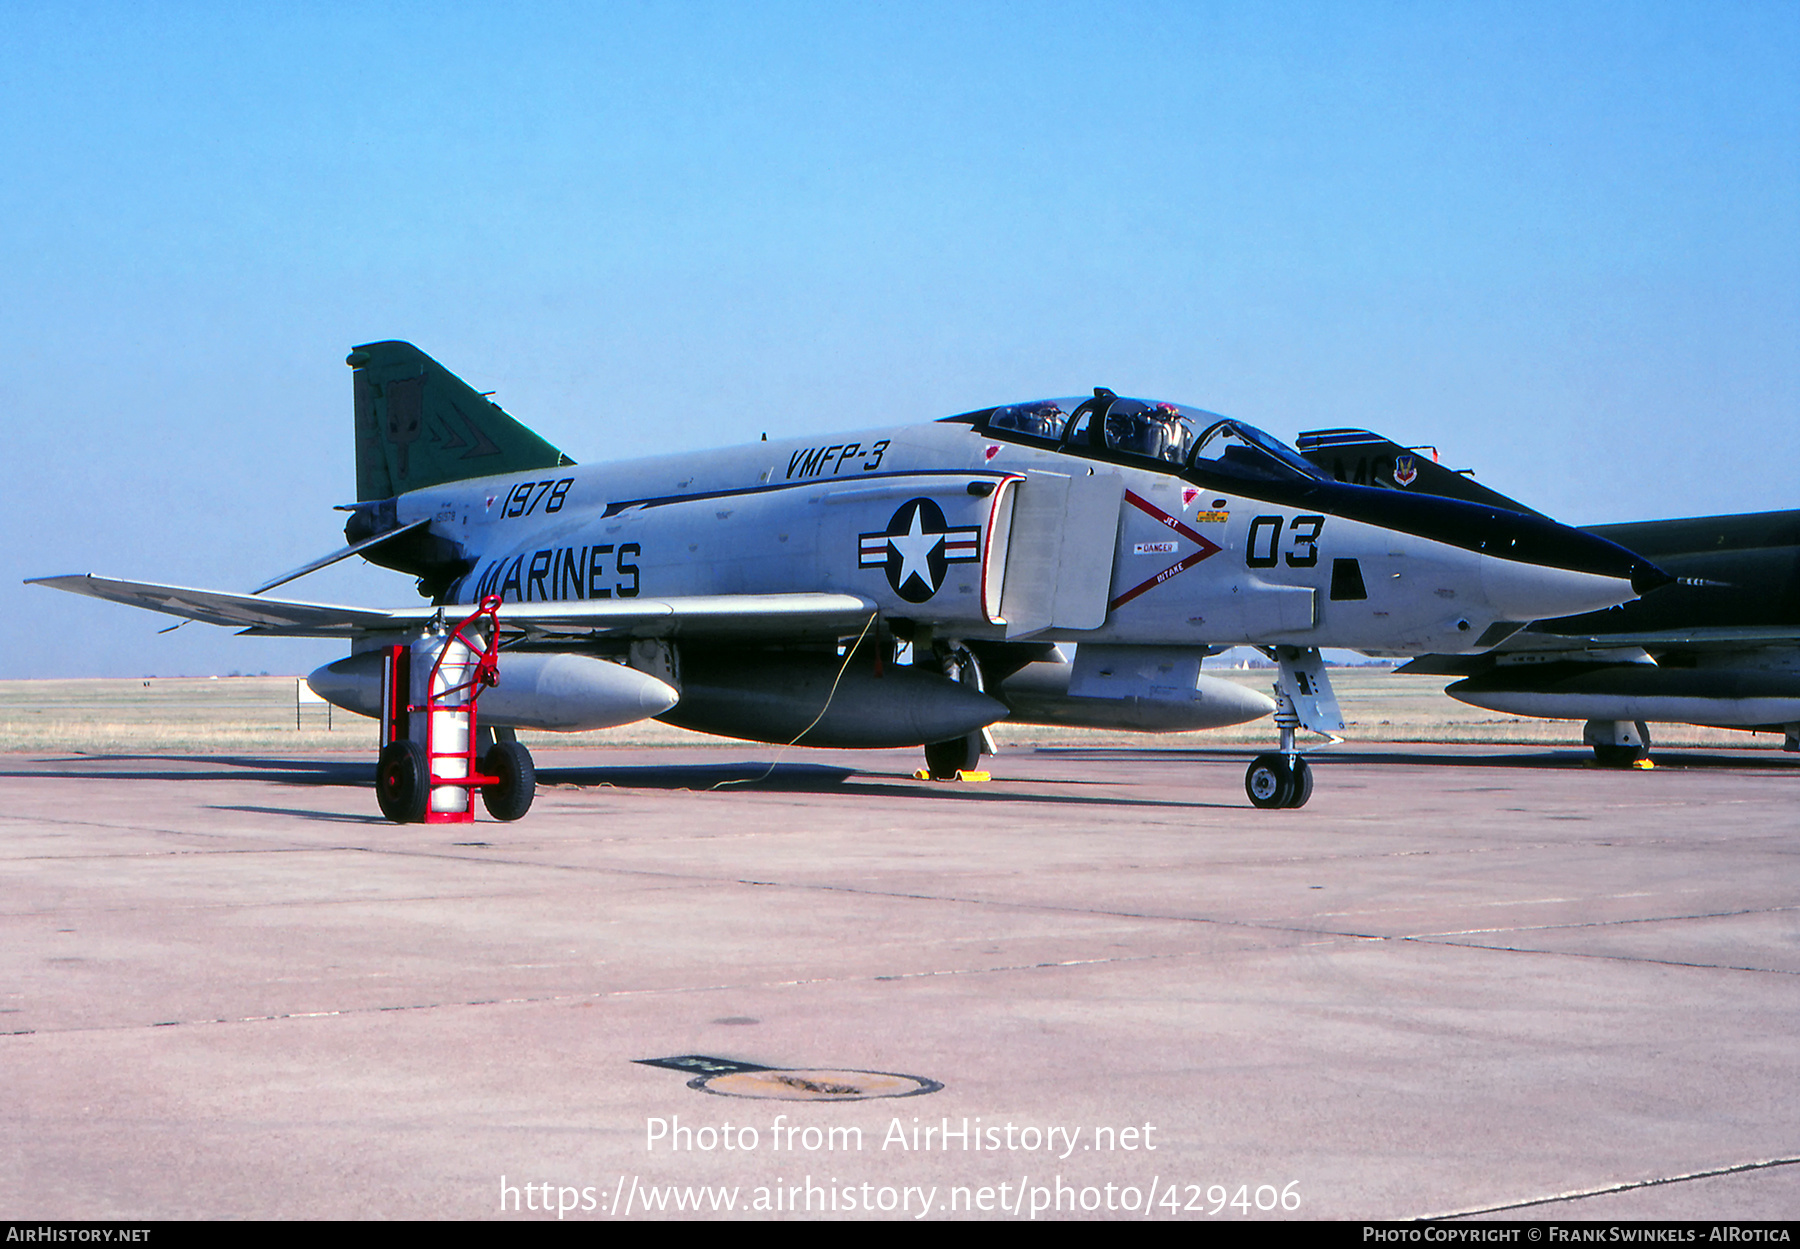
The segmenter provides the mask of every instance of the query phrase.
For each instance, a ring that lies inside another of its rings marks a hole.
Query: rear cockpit
[[[1228,478],[1241,482],[1293,482],[1322,480],[1320,472],[1296,452],[1265,432],[1207,411],[1171,403],[1125,398],[1101,387],[1091,398],[1052,399],[999,407],[946,419],[970,425],[996,439],[1142,467],[1154,467],[1202,479]]]
[[[1256,481],[1285,481],[1324,480],[1320,471],[1287,445],[1258,429],[1233,420],[1220,418],[1201,434],[1188,461],[1190,470]]]

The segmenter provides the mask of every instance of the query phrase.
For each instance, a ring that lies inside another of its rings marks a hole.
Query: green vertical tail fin
[[[407,342],[387,341],[356,347],[345,361],[353,368],[358,502],[378,500],[451,481],[573,464],[571,460],[431,358]]]

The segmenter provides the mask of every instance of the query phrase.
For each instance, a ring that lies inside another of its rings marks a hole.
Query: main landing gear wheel
[[[1596,760],[1599,766],[1610,768],[1631,768],[1640,760],[1647,757],[1647,753],[1642,747],[1634,745],[1610,745],[1594,744],[1593,749]]]
[[[980,762],[981,734],[977,732],[953,739],[928,744],[924,746],[927,768],[933,778],[941,780],[954,778],[959,771],[974,771]]]
[[[1313,790],[1313,779],[1310,767],[1302,756],[1291,757],[1272,753],[1257,756],[1247,770],[1245,780],[1246,792],[1255,807],[1266,809],[1299,808],[1309,800]]]
[[[527,749],[515,741],[502,741],[495,744],[482,756],[481,771],[486,775],[499,777],[499,784],[482,787],[482,799],[489,813],[497,820],[505,822],[515,821],[527,813],[535,797],[535,767]]]
[[[386,818],[397,823],[414,823],[422,821],[426,812],[430,789],[424,749],[418,742],[401,738],[383,748],[379,756],[376,771],[376,785],[378,805]]]

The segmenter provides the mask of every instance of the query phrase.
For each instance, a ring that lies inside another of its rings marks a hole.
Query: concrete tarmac
[[[0,1204],[13,1219],[552,1218],[719,1216],[931,1217],[1386,1218],[1444,1215],[1514,1219],[1793,1218],[1800,1213],[1800,760],[1766,751],[1663,752],[1653,772],[1602,772],[1572,749],[1349,746],[1315,755],[1316,795],[1301,812],[1254,811],[1242,793],[1247,751],[1042,750],[1001,756],[988,785],[914,782],[915,752],[792,752],[763,778],[774,747],[541,753],[538,803],[518,824],[391,826],[376,815],[367,754],[297,758],[0,756]],[[776,1070],[733,1077],[756,1098],[690,1088],[697,1070],[643,1063],[690,1055]],[[851,1100],[872,1072],[915,1096]]]

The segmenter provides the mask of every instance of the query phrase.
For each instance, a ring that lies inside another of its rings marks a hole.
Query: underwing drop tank
[[[846,667],[841,657],[777,652],[722,652],[682,658],[680,703],[658,719],[691,730],[746,740],[820,747],[859,748],[902,748],[960,737],[1007,717],[1007,708],[995,699],[930,670],[888,663],[878,669],[860,656]]]
[[[1200,672],[1203,648],[1109,647],[1084,644],[1077,649],[1075,660],[1047,659],[1031,663],[1002,680],[998,693],[1018,722],[1146,732],[1178,732],[1225,727],[1259,719],[1275,711],[1275,702],[1262,692]]]
[[[674,706],[679,695],[661,679],[614,662],[572,653],[506,653],[500,665],[500,682],[481,697],[481,722],[500,727],[563,731],[579,731],[614,727],[653,718]],[[382,713],[383,661],[379,652],[364,652],[319,668],[306,678],[310,688],[329,703],[355,713],[378,718]]]
[[[1690,723],[1739,728],[1776,727],[1800,721],[1800,674],[1767,670],[1669,669],[1646,663],[1607,665],[1561,663],[1505,667],[1449,685],[1445,693],[1465,703],[1509,714],[1547,718]]]

